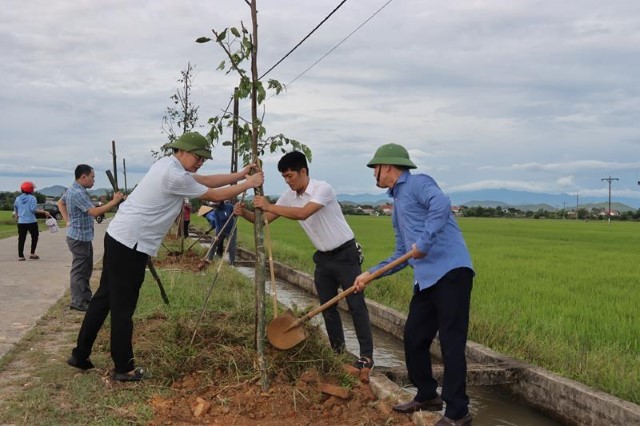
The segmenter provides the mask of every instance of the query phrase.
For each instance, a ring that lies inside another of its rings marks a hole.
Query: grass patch
[[[18,235],[17,224],[17,220],[13,218],[12,213],[14,212],[10,211],[0,210],[0,239]],[[38,227],[41,232],[47,229],[44,219],[37,219]],[[59,221],[59,226],[63,226],[65,221]],[[30,241],[28,237],[27,241]]]

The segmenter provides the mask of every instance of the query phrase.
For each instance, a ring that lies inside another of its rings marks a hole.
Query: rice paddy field
[[[459,223],[472,256],[476,273],[472,295],[471,319],[469,339],[496,350],[635,403],[640,404],[640,224],[632,222],[603,222],[597,221],[458,218]],[[270,225],[274,259],[311,273],[313,269],[311,258],[314,249],[297,222],[279,218]],[[393,233],[389,217],[349,216],[348,221],[365,251],[365,269],[390,255],[393,249]],[[366,297],[406,313],[411,294],[411,270],[407,268],[400,273],[374,282],[366,290]],[[253,227],[247,221],[239,220],[239,244],[253,249]]]

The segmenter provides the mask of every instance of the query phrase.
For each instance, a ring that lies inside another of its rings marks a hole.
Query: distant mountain
[[[455,192],[447,193],[453,205],[473,207],[477,206],[488,207],[515,207],[521,210],[537,211],[541,209],[549,211],[554,211],[562,209],[571,210],[576,208],[576,196],[569,194],[559,194],[537,193],[498,189],[496,190],[486,190]],[[357,205],[371,205],[375,206],[388,203],[392,200],[384,192],[377,194],[362,193],[358,194],[337,194],[338,202]],[[637,211],[640,207],[640,199],[620,197],[612,197],[611,209],[619,211]],[[589,210],[594,207],[608,209],[608,201],[598,197],[587,197],[580,196],[577,201],[580,208],[585,208]],[[57,185],[37,190],[45,196],[59,198],[67,188]],[[110,190],[103,188],[88,190],[92,196],[102,196],[107,194]]]
[[[388,203],[391,199],[387,196],[385,192],[380,194],[337,194],[337,200],[340,202],[348,202],[356,204],[360,204],[375,205],[384,204]]]
[[[40,189],[36,191],[48,197],[52,197],[57,198],[61,196],[66,190],[66,187],[59,185],[57,185]]]
[[[59,185],[48,187],[36,190],[40,193],[48,197],[58,198],[65,192],[67,188],[63,186]],[[95,196],[99,197],[107,194],[108,190],[103,188],[98,188],[94,189],[87,190],[91,196]]]
[[[575,194],[559,194],[537,193],[522,191],[515,191],[503,189],[485,190],[457,192],[448,193],[453,205],[458,205],[491,207],[502,206],[517,207],[523,210],[530,210],[535,211],[539,208],[531,208],[543,204],[548,205],[547,211],[558,210],[564,208],[568,210],[575,208],[577,203],[580,208],[590,208],[595,207],[608,208],[608,202],[599,197],[593,197],[579,196],[577,201]],[[636,211],[640,206],[640,199],[620,197],[612,197],[612,209],[622,211]]]
[[[522,210],[536,211],[541,209],[551,211],[563,209],[570,210],[575,209],[577,203],[579,208],[585,208],[589,210],[594,207],[603,208],[608,208],[608,201],[598,197],[579,196],[577,201],[575,194],[559,194],[537,193],[522,191],[515,191],[503,189],[486,190],[455,192],[447,193],[453,205],[492,207],[515,207]],[[391,201],[384,192],[379,194],[337,194],[338,201],[342,203],[375,205],[385,204]],[[640,207],[640,199],[617,197],[612,197],[611,209],[623,212],[628,211],[637,211]]]

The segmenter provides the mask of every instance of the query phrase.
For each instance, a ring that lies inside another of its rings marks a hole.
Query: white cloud
[[[571,190],[571,189],[575,188],[574,176],[564,176],[557,179],[557,183],[559,187]]]
[[[640,162],[636,162],[640,130],[640,81],[640,3],[634,0],[620,0],[608,3],[592,0],[457,1],[407,0],[391,2],[335,51],[291,85],[283,95],[267,100],[265,122],[269,133],[282,133],[309,145],[313,152],[312,175],[330,182],[338,192],[379,192],[366,164],[379,145],[394,141],[405,146],[416,164],[448,188],[505,188],[555,192],[565,191],[602,192],[602,177],[618,176],[614,192],[639,198]],[[226,107],[237,77],[214,70],[225,57],[214,43],[199,45],[193,40],[216,29],[250,23],[246,2],[210,2],[61,0],[56,2],[7,0],[0,18],[1,89],[0,94],[0,190],[14,190],[22,180],[35,179],[39,187],[69,183],[76,163],[91,163],[98,172],[97,186],[108,186],[103,171],[111,165],[110,142],[116,140],[120,160],[125,157],[134,183],[152,163],[151,152],[167,140],[161,132],[161,117],[178,85],[176,81],[189,60],[197,69],[192,94],[203,122]],[[264,72],[335,8],[335,2],[280,0],[276,2],[259,1],[259,69]],[[288,84],[359,25],[387,1],[348,2],[269,76]],[[268,194],[285,188],[275,166],[279,155],[266,157]],[[228,170],[229,149],[217,146],[213,160],[205,165],[204,172],[222,172]]]

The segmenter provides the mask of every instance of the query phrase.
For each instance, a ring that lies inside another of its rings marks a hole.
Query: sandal
[[[114,372],[112,378],[114,381],[127,382],[137,382],[142,380],[145,373],[143,368],[137,367],[132,372],[126,373],[122,373]]]
[[[41,258],[39,256],[35,254],[32,254],[28,257],[33,260],[37,260]]]

